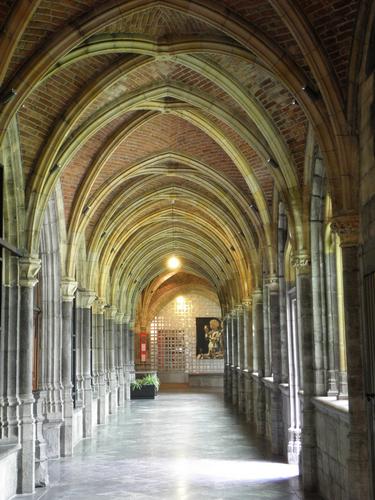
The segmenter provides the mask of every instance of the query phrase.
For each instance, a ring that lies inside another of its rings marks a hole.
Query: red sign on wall
[[[140,332],[140,361],[142,362],[146,362],[147,354],[147,334],[146,332],[142,332],[141,334]]]

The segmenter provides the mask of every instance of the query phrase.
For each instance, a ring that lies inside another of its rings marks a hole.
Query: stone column
[[[244,362],[245,358],[245,343],[244,320],[244,313],[243,309],[242,304],[236,306],[237,324],[238,352],[237,373],[238,383],[237,381],[238,391],[238,409],[240,413],[245,413],[245,393],[244,370],[245,366]]]
[[[91,365],[91,307],[96,298],[95,292],[87,290],[80,290],[78,294],[78,301],[77,305],[80,310],[81,318],[81,333],[82,365],[83,387],[83,402],[84,406],[83,417],[83,437],[91,437],[92,433],[92,422],[93,418],[92,411],[92,388]]]
[[[123,339],[124,335],[123,328],[123,323],[124,313],[116,313],[116,324],[117,346],[117,375],[119,388],[118,393],[118,405],[123,407],[125,400],[126,395],[125,386],[124,363],[124,354]]]
[[[339,348],[338,341],[339,337],[338,324],[339,323],[338,316],[337,278],[336,267],[336,260],[335,253],[333,250],[325,253],[325,268],[327,292],[327,319],[328,341],[328,396],[337,396],[339,393],[339,387],[338,383],[339,379],[339,375],[338,371],[339,365]]]
[[[282,456],[283,450],[283,434],[284,436],[283,426],[282,403],[280,387],[281,379],[281,353],[280,330],[280,311],[279,284],[277,276],[269,276],[266,281],[269,293],[269,330],[271,343],[272,361],[272,371],[273,381],[271,397],[271,443],[272,453]]]
[[[117,312],[117,308],[113,306],[105,309],[105,325],[106,337],[108,349],[108,367],[109,397],[109,411],[111,414],[115,413],[118,404],[117,391],[118,386],[117,381],[115,362],[115,317]]]
[[[253,370],[253,342],[252,307],[252,299],[245,299],[243,302],[244,334],[244,343],[245,347],[244,360],[244,371],[245,377],[244,381],[245,385],[245,412],[247,422],[252,422],[254,418],[253,411],[253,402],[254,398],[253,389],[253,380],[252,376]]]
[[[359,219],[357,215],[336,217],[332,224],[332,229],[339,235],[342,252],[344,299],[345,321],[346,348],[350,355],[347,360],[347,377],[348,383],[350,427],[349,438],[348,479],[350,500],[358,500],[368,498],[369,492],[368,443],[363,376],[363,369],[362,332],[360,326],[360,282],[358,249],[359,231]]]
[[[280,332],[281,366],[281,383],[287,384],[289,380],[289,374],[288,369],[289,365],[288,360],[288,344],[287,321],[287,309],[285,271],[284,267],[285,265],[285,247],[287,239],[287,219],[284,207],[282,203],[280,205],[278,227],[278,278],[279,288],[279,314]]]
[[[26,494],[30,494],[34,493],[35,483],[35,423],[33,415],[33,406],[34,400],[32,390],[33,350],[33,289],[38,281],[36,277],[40,269],[41,262],[40,259],[32,257],[27,257],[19,259],[20,281],[20,327],[19,350],[19,388],[20,410],[20,441],[22,448],[20,453],[18,483],[18,493]]]
[[[237,374],[238,360],[238,338],[237,317],[237,313],[234,309],[231,313],[231,321],[232,327],[231,325],[232,341],[232,367],[231,365],[232,371],[232,404],[237,406],[238,402],[238,378]]]
[[[265,435],[265,389],[262,380],[264,376],[264,349],[263,326],[263,294],[262,290],[258,289],[253,291],[253,324],[257,358],[257,375],[256,402],[256,415],[255,417],[256,421],[257,433],[261,435]]]
[[[305,489],[312,490],[316,489],[317,479],[316,444],[314,408],[312,400],[315,386],[313,356],[314,352],[313,333],[312,303],[311,280],[311,263],[310,256],[305,253],[299,253],[294,256],[292,263],[296,270],[297,321],[298,327],[298,332],[301,346],[303,379],[303,409],[302,450],[301,459],[303,483]]]
[[[225,398],[231,401],[232,397],[232,366],[233,362],[232,349],[232,334],[231,327],[232,327],[230,314],[225,315],[225,330],[226,334],[225,343]]]
[[[270,378],[272,374],[271,361],[271,350],[270,331],[270,327],[269,323],[270,319],[269,314],[270,309],[269,298],[269,291],[265,280],[264,279],[263,288],[263,331],[264,353],[264,377]]]
[[[77,282],[70,278],[64,278],[61,283],[62,311],[62,341],[61,352],[62,360],[61,364],[62,370],[63,400],[64,404],[63,411],[63,423],[61,433],[61,456],[71,456],[73,452],[73,411],[72,388],[72,339],[73,305],[74,295],[77,288]]]
[[[105,301],[101,298],[97,298],[93,305],[93,312],[95,317],[96,333],[96,346],[97,350],[96,357],[97,361],[98,383],[98,411],[97,420],[98,424],[105,424],[107,415],[106,406],[106,382],[105,361],[106,355],[105,351],[104,332],[104,311]]]
[[[2,335],[3,339],[0,345],[0,386],[1,390],[0,401],[0,421],[1,437],[11,443],[17,443],[19,438],[19,406],[20,402],[18,396],[18,365],[17,361],[18,355],[18,336],[14,333],[19,331],[19,289],[17,281],[18,273],[18,258],[7,256],[6,261],[9,265],[9,278],[11,284],[2,285],[3,299],[2,297],[4,315]]]

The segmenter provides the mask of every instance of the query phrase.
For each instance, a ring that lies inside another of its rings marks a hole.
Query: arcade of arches
[[[304,489],[318,491],[325,499],[374,499],[375,472],[375,79],[375,2],[366,0],[0,0],[0,150],[2,202],[1,239],[0,442],[1,499],[47,484],[49,460],[72,454],[76,443],[125,403],[135,371],[157,369],[158,332],[179,331],[156,326],[175,299],[184,295],[202,306],[196,316],[210,315],[223,319],[224,359],[195,359],[179,368],[184,380],[214,383],[224,371],[224,396],[270,444],[273,452],[300,466]],[[173,253],[182,265],[170,271],[165,263]],[[147,341],[141,358],[140,339]]]

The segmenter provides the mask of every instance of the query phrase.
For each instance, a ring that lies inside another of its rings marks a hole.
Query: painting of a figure
[[[218,318],[212,318],[206,317],[204,318],[196,318],[196,336],[197,342],[196,353],[198,359],[222,359],[224,354],[222,321]]]

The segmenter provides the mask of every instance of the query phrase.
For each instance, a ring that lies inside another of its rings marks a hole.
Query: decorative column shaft
[[[105,300],[101,298],[97,298],[93,305],[93,312],[95,317],[96,333],[96,342],[97,352],[96,356],[97,360],[98,382],[98,424],[105,424],[107,412],[106,409],[106,381],[105,362],[106,354],[105,352],[104,313]]]
[[[124,358],[123,337],[124,339],[123,324],[124,313],[117,313],[116,318],[116,325],[117,347],[117,375],[119,388],[118,393],[118,405],[123,407],[125,400],[126,395],[125,386],[124,361],[123,356]]]
[[[95,292],[87,290],[80,290],[78,294],[78,301],[77,305],[80,310],[81,320],[81,344],[83,387],[83,401],[84,405],[83,420],[83,437],[90,437],[92,434],[92,388],[91,365],[91,307],[96,298]]]
[[[346,345],[347,350],[350,354],[347,360],[350,428],[349,433],[348,482],[350,500],[357,500],[368,498],[369,493],[368,445],[367,426],[364,393],[363,374],[363,345],[362,332],[360,326],[360,284],[358,246],[359,224],[358,216],[351,215],[335,218],[332,224],[332,229],[339,235],[342,252],[344,300]]]
[[[256,405],[255,404],[256,412],[256,421],[257,433],[261,435],[265,435],[265,392],[262,380],[264,376],[264,348],[263,325],[263,291],[258,289],[253,292],[253,324],[255,340],[257,352],[257,372]]]
[[[61,435],[61,456],[71,456],[73,452],[73,411],[72,388],[72,335],[73,313],[73,305],[74,295],[77,288],[77,282],[69,278],[64,278],[61,283],[62,311],[62,345],[61,349],[62,361],[62,371],[63,397],[64,403],[63,418],[64,420]]]
[[[115,317],[117,312],[117,308],[113,306],[105,309],[105,323],[106,337],[108,348],[108,377],[110,393],[109,394],[109,411],[111,414],[115,413],[118,403],[117,390],[118,386],[116,373],[115,360]]]
[[[224,375],[225,379],[224,383],[225,393],[225,398],[231,400],[232,396],[231,397],[232,391],[232,374],[231,370],[232,360],[232,348],[231,344],[232,340],[231,335],[231,320],[230,315],[227,314],[224,319],[225,343],[224,347],[225,357],[225,371]]]
[[[244,313],[243,308],[241,304],[236,307],[237,319],[237,327],[238,349],[238,363],[237,367],[238,389],[238,409],[240,413],[245,413],[245,384],[244,379],[245,357],[245,343],[244,320]]]
[[[278,455],[282,455],[283,451],[283,440],[284,432],[283,425],[282,404],[280,387],[281,379],[281,353],[280,330],[280,310],[279,285],[277,276],[269,276],[267,280],[269,303],[269,328],[271,344],[272,360],[272,370],[273,382],[271,398],[271,442],[272,452]]]
[[[243,301],[243,313],[244,319],[243,323],[244,333],[244,343],[245,347],[244,360],[245,386],[245,409],[246,419],[248,422],[252,422],[254,418],[253,405],[254,397],[252,371],[253,373],[253,336],[252,313],[252,299],[247,299]]]
[[[237,374],[238,360],[238,338],[237,317],[237,313],[235,309],[231,313],[231,320],[232,328],[231,326],[232,340],[232,404],[237,406],[238,402],[238,378]]]
[[[314,352],[313,337],[312,299],[311,286],[311,263],[310,256],[305,253],[301,253],[294,256],[292,263],[296,270],[297,319],[298,329],[302,350],[303,390],[303,418],[302,441],[302,470],[303,482],[305,489],[312,490],[316,487],[317,479],[316,444],[314,410],[312,399],[314,395],[315,382],[314,384],[313,357]]]
[[[29,257],[25,258],[21,258],[19,262],[20,272],[20,325],[19,352],[19,387],[20,409],[20,442],[22,447],[20,456],[19,467],[19,489],[18,493],[27,494],[32,494],[34,491],[35,479],[35,424],[33,416],[33,406],[34,400],[32,390],[33,354],[33,289],[38,281],[36,277],[40,269],[41,262],[38,258]]]

